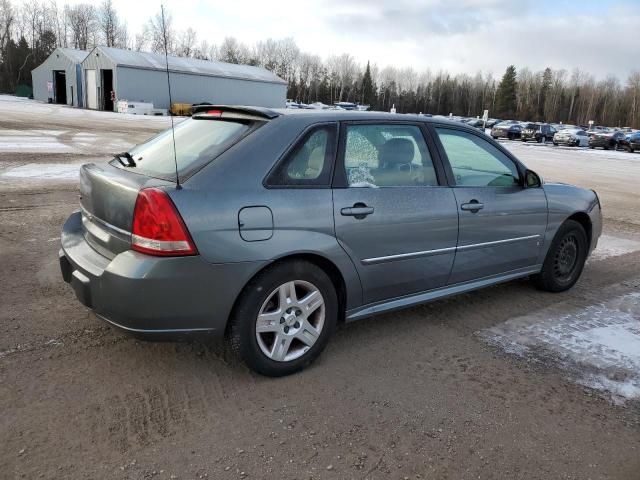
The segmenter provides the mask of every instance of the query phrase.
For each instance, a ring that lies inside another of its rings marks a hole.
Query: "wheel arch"
[[[586,236],[587,234],[588,249],[590,249],[592,240],[592,235],[593,227],[592,222],[588,214],[580,211],[574,213],[565,220],[572,220],[578,222],[585,230]]]
[[[238,294],[234,302],[229,318],[233,318],[239,302],[248,285],[259,275],[265,271],[275,266],[286,262],[301,261],[306,261],[315,265],[323,270],[329,277],[335,289],[338,300],[338,322],[344,324],[347,301],[347,291],[346,282],[344,276],[335,263],[326,257],[316,253],[305,252],[303,253],[296,253],[277,258],[265,265],[257,271],[252,276]],[[231,321],[228,321],[225,331],[225,335],[229,333]]]

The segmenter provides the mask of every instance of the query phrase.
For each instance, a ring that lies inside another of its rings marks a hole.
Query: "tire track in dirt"
[[[222,422],[240,422],[243,418],[243,411],[254,411],[258,407],[247,396],[246,380],[249,376],[249,384],[253,383],[249,372],[236,364],[233,369],[226,368],[227,362],[220,357],[226,354],[226,349],[196,343],[192,344],[179,344],[173,354],[180,356],[196,351],[195,359],[200,363],[206,363],[179,375],[179,382],[170,382],[170,378],[159,384],[134,386],[123,391],[111,394],[84,407],[76,416],[76,427],[79,431],[88,433],[91,444],[123,454],[153,445],[182,431],[187,431],[205,424],[214,429]],[[155,373],[172,371],[169,363],[175,363],[175,358],[171,358],[170,362],[160,359],[154,363]],[[241,373],[246,387],[237,387],[237,373]]]

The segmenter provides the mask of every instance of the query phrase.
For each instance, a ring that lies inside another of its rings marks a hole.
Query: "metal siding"
[[[34,99],[41,101],[46,102],[51,98],[47,89],[47,81],[53,81],[53,70],[64,70],[66,77],[67,101],[67,105],[79,105],[78,100],[78,91],[76,77],[76,68],[77,62],[68,56],[63,49],[58,48],[38,67],[32,71],[32,78]],[[81,56],[81,54],[77,54],[76,57]],[[71,87],[73,87],[73,96],[72,91]]]
[[[240,104],[275,108],[285,106],[287,85],[281,84],[215,77],[203,75],[196,75],[177,73],[170,73],[172,97],[173,102],[182,103],[190,103],[211,102],[219,104]],[[117,98],[132,101],[153,102],[155,108],[169,108],[166,72],[132,68],[119,66],[114,73],[114,83],[116,90]]]
[[[82,81],[86,83],[86,70],[96,70],[95,85],[98,97],[97,100],[97,108],[102,109],[101,100],[102,91],[101,80],[101,74],[100,70],[113,70],[114,78],[114,88],[117,88],[115,81],[116,71],[116,67],[109,57],[104,54],[98,46],[89,52],[89,53],[81,65],[83,73],[82,76]],[[88,90],[87,85],[83,83],[83,102],[86,107],[87,104],[86,97]]]

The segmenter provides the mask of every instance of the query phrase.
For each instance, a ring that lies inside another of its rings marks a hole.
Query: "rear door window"
[[[348,185],[352,187],[363,187],[434,186],[438,185],[435,169],[421,129],[414,125],[382,124],[351,124],[346,126],[346,136],[344,158],[344,163]]]
[[[175,133],[170,129],[161,133],[142,144],[136,146],[129,151],[136,165],[131,171],[149,176],[174,181],[176,172],[176,162],[181,181],[208,163],[248,133],[254,128],[254,122],[245,122],[221,120],[217,119],[192,118],[186,120],[175,126]],[[120,162],[114,161],[113,165],[120,166]],[[175,137],[175,160],[174,157],[174,135]]]

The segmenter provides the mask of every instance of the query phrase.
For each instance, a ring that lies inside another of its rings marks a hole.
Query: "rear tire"
[[[530,277],[533,283],[538,289],[554,293],[566,291],[576,283],[582,273],[587,256],[588,241],[586,233],[581,224],[572,220],[567,220],[558,230],[547,253],[541,272]]]
[[[296,260],[277,264],[258,274],[244,289],[232,316],[229,337],[232,348],[252,370],[263,375],[274,377],[289,375],[305,368],[317,358],[326,346],[335,329],[338,316],[338,298],[332,281],[322,269],[307,261]]]

